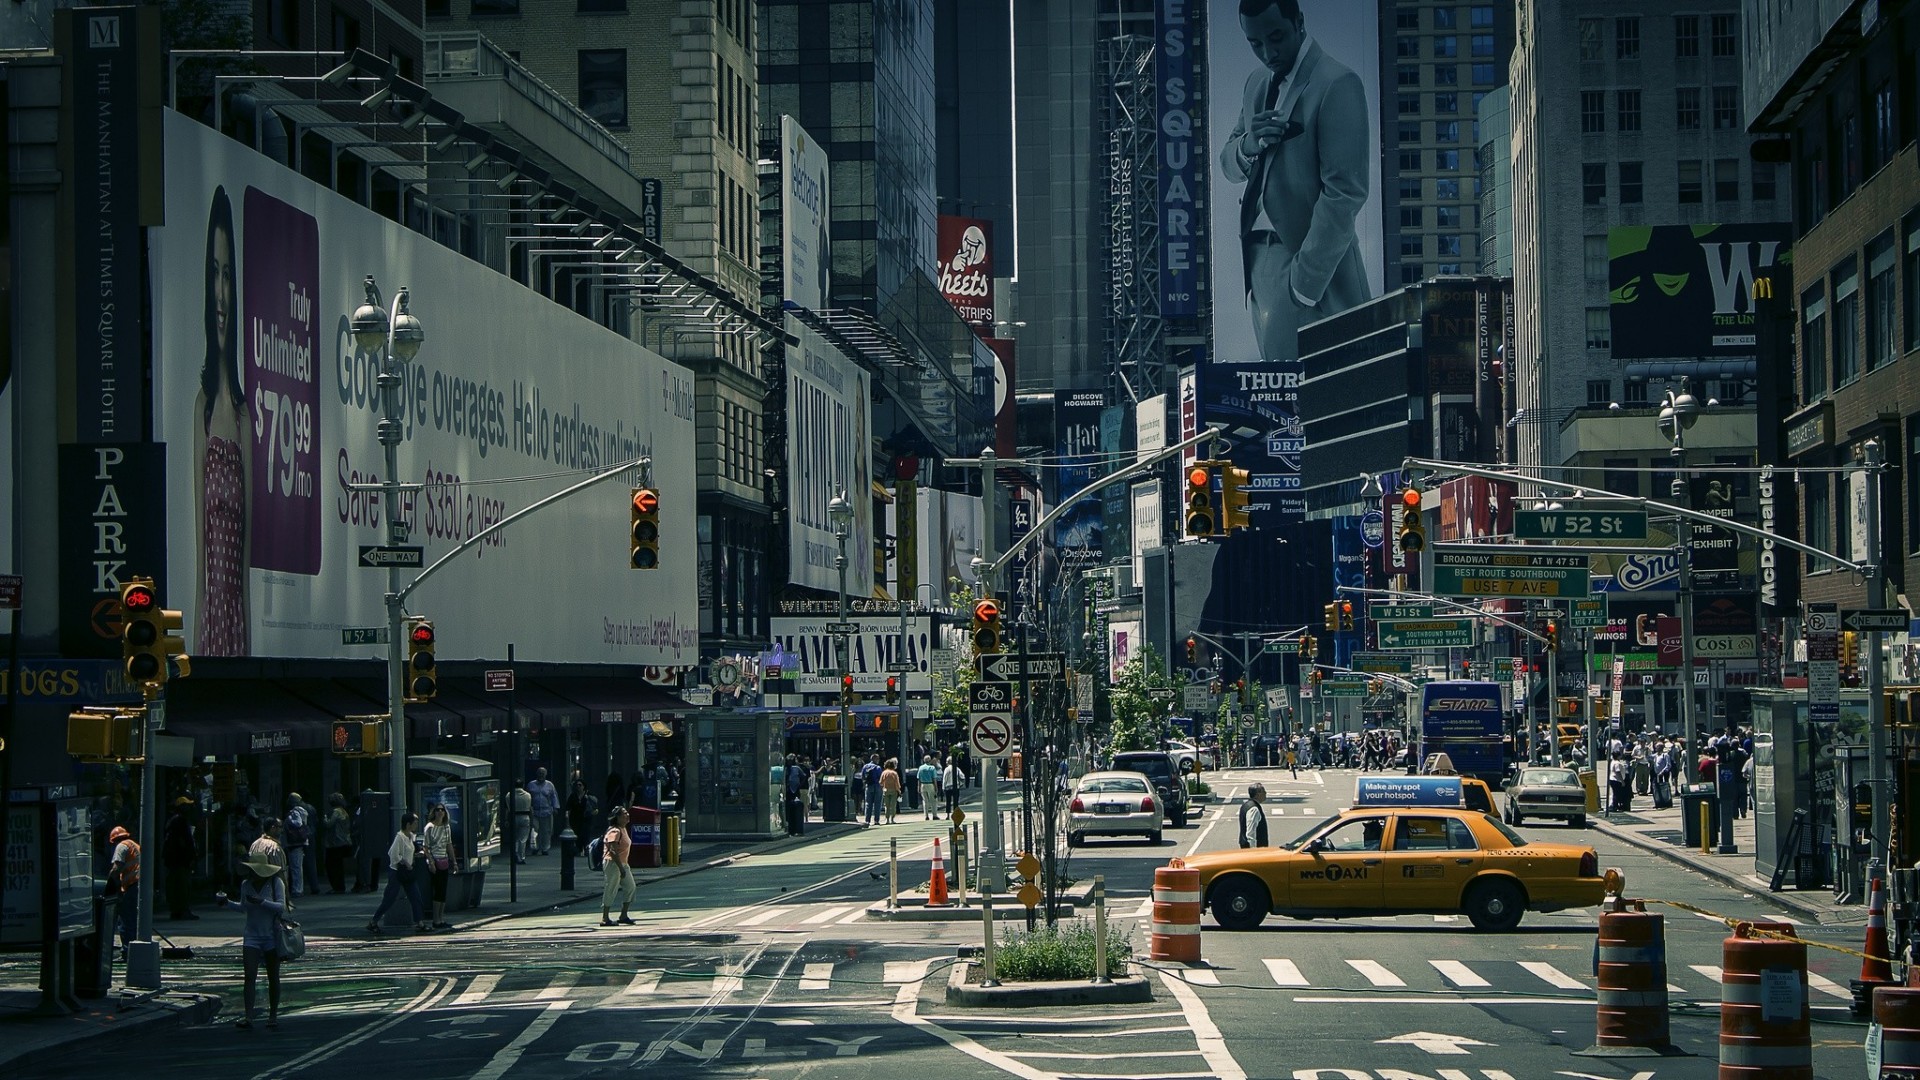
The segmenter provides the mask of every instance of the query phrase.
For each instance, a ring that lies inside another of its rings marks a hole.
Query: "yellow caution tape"
[[[1644,902],[1664,905],[1720,921],[1737,933],[1744,932],[1746,936],[1765,939],[1794,941],[1810,947],[1823,949],[1866,960],[1891,963],[1891,958],[1871,955],[1863,951],[1844,946],[1800,937],[1795,934],[1762,929],[1754,925],[1759,920],[1734,918],[1680,901],[1646,898]]]

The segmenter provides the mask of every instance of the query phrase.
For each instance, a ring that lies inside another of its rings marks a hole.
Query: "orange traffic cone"
[[[1862,961],[1859,981],[1863,983],[1888,984],[1893,982],[1889,958],[1889,944],[1886,926],[1886,902],[1883,881],[1876,864],[1871,873],[1870,888],[1869,917],[1863,951],[1866,955]]]
[[[927,906],[932,907],[951,906],[944,862],[941,852],[939,838],[934,838],[934,850]]]

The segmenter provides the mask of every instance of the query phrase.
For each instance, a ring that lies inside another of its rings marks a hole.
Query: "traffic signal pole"
[[[1890,802],[1890,764],[1888,758],[1888,714],[1884,704],[1883,635],[1877,631],[1868,633],[1869,773],[1873,817],[1869,831],[1872,854],[1881,866],[1890,866],[1890,844],[1892,824]],[[1886,575],[1883,563],[1881,483],[1884,466],[1882,443],[1872,438],[1863,445],[1863,463],[1866,469],[1865,527],[1866,599],[1868,609],[1884,608]]]

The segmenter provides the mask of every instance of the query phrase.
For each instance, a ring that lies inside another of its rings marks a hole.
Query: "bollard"
[[[1723,942],[1723,971],[1718,1080],[1812,1080],[1810,1013],[1808,1005],[1806,946],[1802,941],[1753,936],[1754,929],[1792,936],[1795,930],[1788,923],[1744,923]]]
[[[1709,802],[1705,799],[1699,799],[1697,803],[1699,814],[1699,824],[1700,850],[1702,854],[1710,854],[1712,850],[1712,842],[1711,815],[1709,807]]]
[[[1093,981],[1097,984],[1107,984],[1111,982],[1108,966],[1106,906],[1103,875],[1095,875],[1093,879],[1092,896],[1095,918],[1095,975]]]
[[[1871,1070],[1868,1075],[1878,1080],[1915,1080],[1920,1077],[1920,988],[1896,987],[1879,987],[1872,994],[1874,1026],[1869,1031],[1867,1050]],[[1877,1068],[1871,1067],[1877,1059]]]
[[[888,909],[897,909],[899,887],[897,838],[889,840],[889,892]]]
[[[564,892],[575,889],[575,862],[578,839],[569,827],[559,837],[561,845],[560,874],[560,887]]]
[[[982,980],[981,985],[985,987],[994,987],[999,985],[995,963],[993,900],[991,893],[982,892],[982,906],[984,929],[984,938]]]
[[[1182,859],[1174,858],[1164,867],[1155,869],[1151,923],[1150,954],[1152,959],[1197,964],[1201,961],[1200,932],[1201,900],[1198,871],[1186,868]]]
[[[1671,1048],[1663,915],[1646,913],[1644,902],[1620,900],[1614,910],[1601,913],[1597,945],[1597,972],[1596,1051],[1636,1048],[1657,1054]]]

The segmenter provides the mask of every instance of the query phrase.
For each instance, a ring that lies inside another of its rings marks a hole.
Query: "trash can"
[[[106,898],[97,882],[93,897],[94,928],[92,933],[73,940],[75,974],[74,991],[77,996],[85,998],[102,998],[110,992],[112,983],[112,960],[117,923],[117,898]]]
[[[680,853],[682,829],[682,816],[678,811],[664,813],[662,840],[662,866],[680,866]]]
[[[1597,814],[1601,808],[1599,785],[1597,774],[1594,770],[1583,770],[1579,774],[1582,785],[1585,791],[1586,804],[1586,811],[1591,814]]]
[[[1716,837],[1718,826],[1718,810],[1714,784],[1687,784],[1681,787],[1680,796],[1683,844],[1689,848],[1699,848],[1703,842],[1701,827],[1702,807],[1706,807],[1707,829],[1706,840],[1711,841]]]
[[[836,779],[832,781],[823,780],[819,788],[822,810],[822,820],[826,822],[840,822],[848,820],[847,790],[844,784]]]
[[[629,865],[634,868],[656,868],[661,866],[660,823],[660,812],[653,807],[635,805],[630,807],[629,835],[632,842]]]

